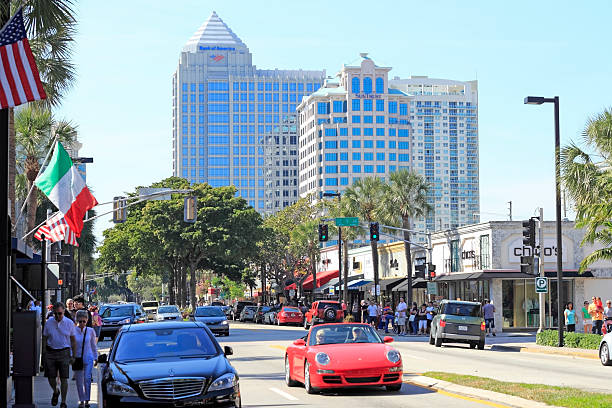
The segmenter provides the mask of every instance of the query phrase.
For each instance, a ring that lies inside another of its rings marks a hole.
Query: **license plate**
[[[463,331],[467,331],[468,329],[468,327],[466,326],[458,326],[458,330]]]

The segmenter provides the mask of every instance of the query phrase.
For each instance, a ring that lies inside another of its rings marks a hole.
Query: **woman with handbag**
[[[76,314],[77,325],[74,329],[74,336],[76,343],[74,361],[73,366],[79,398],[79,408],[90,408],[89,402],[91,389],[92,368],[97,359],[97,339],[94,329],[90,327],[86,327],[88,319],[88,312],[85,310],[79,310]]]

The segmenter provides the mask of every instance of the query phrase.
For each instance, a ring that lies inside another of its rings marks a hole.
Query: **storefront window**
[[[451,248],[451,272],[459,272],[460,270],[460,255],[459,240],[452,240],[450,250]]]
[[[483,235],[481,236],[480,237],[480,261],[481,269],[486,269],[490,268],[490,263],[489,240],[489,235]]]

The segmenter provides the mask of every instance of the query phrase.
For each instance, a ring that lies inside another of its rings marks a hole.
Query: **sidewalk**
[[[51,404],[52,391],[49,385],[46,377],[40,375],[35,377],[34,378],[34,403],[37,408],[54,408]],[[76,388],[76,382],[69,378],[68,394],[66,403],[67,403],[68,408],[77,408],[79,404],[78,394]],[[92,384],[90,404],[92,408],[98,408],[98,392],[97,385],[98,371],[95,367],[92,372],[95,381]],[[11,400],[9,407],[11,407],[15,400]],[[55,408],[59,407],[59,401],[58,403]]]
[[[495,351],[510,352],[524,352],[567,356],[599,360],[599,355],[598,350],[580,349],[575,348],[557,347],[543,346],[532,343],[511,343],[507,344],[496,344],[491,346],[491,350]]]

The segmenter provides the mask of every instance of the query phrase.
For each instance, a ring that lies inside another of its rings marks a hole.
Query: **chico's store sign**
[[[511,241],[508,247],[508,258],[510,263],[520,263],[520,257],[523,256],[540,255],[540,249],[536,247],[533,251],[531,247],[523,245],[522,238],[520,238],[513,241]],[[544,243],[543,254],[545,262],[556,262],[556,259],[558,251],[556,239],[544,239]],[[566,263],[567,257],[567,251],[570,249],[565,247],[566,242],[564,242],[562,261]]]

